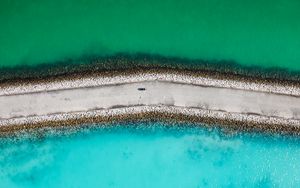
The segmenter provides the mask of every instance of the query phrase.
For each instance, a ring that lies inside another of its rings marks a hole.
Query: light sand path
[[[163,81],[143,81],[141,82],[120,84],[78,88],[36,92],[0,96],[0,125],[9,124],[9,119],[16,121],[19,118],[46,116],[52,114],[64,114],[76,112],[82,112],[93,111],[101,109],[114,109],[123,107],[144,106],[144,107],[167,106],[183,108],[193,108],[203,110],[208,110],[218,112],[223,112],[229,114],[254,115],[264,118],[269,117],[295,121],[300,123],[300,98],[293,96],[247,90],[243,90],[230,88],[219,88]]]

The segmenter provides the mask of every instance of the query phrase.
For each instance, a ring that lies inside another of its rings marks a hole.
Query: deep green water
[[[216,60],[232,60],[244,65],[257,65],[261,67],[280,67],[292,70],[300,70],[300,0],[294,0],[167,0],[85,0],[0,0],[0,66],[31,65],[60,61],[69,58],[76,58],[85,55],[111,55],[118,52],[133,53],[140,52],[167,56],[184,57],[193,59]]]
[[[0,139],[0,187],[6,188],[19,187],[31,188],[36,187],[61,187],[65,188],[74,187],[122,187],[141,188],[156,187],[175,188],[183,187],[187,188],[196,187],[300,187],[300,181],[300,140],[295,138],[280,137],[252,134],[241,134],[233,136],[227,136],[217,130],[209,130],[198,128],[170,128],[171,125],[158,123],[151,123],[122,124],[117,128],[110,128],[94,130],[87,129],[74,133],[70,132],[66,135],[54,135],[48,134],[38,137],[30,136],[23,136],[16,139]]]

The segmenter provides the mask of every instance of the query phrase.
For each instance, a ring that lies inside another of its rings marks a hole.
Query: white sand
[[[107,85],[107,83],[100,82],[92,87],[80,87],[82,86],[56,88],[57,90],[46,89],[36,90],[30,86],[23,86],[22,92],[13,92],[0,96],[0,126],[29,122],[43,121],[51,119],[59,119],[86,116],[90,113],[95,115],[114,114],[138,113],[142,110],[159,111],[176,113],[193,114],[201,116],[207,116],[219,118],[230,118],[234,120],[240,119],[246,122],[251,120],[259,122],[264,121],[273,124],[281,123],[282,124],[300,125],[300,97],[260,91],[261,90],[243,90],[224,86],[219,88],[204,84],[194,85],[187,83],[177,83],[173,81],[159,81],[155,79],[151,81],[142,81],[131,83],[117,84]],[[144,91],[137,90],[145,87]],[[119,83],[124,82],[119,79]]]

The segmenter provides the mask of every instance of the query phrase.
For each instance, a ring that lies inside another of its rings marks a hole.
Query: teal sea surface
[[[137,53],[156,54],[168,57],[175,57],[206,60],[218,60],[233,61],[245,66],[276,67],[296,71],[300,71],[300,13],[300,0],[294,0],[166,0],[45,0],[41,1],[33,0],[0,0],[0,67],[13,67],[17,65],[35,65],[79,58],[83,56],[94,56],[113,55],[117,53],[125,53],[132,54]]]
[[[45,188],[50,187],[128,187],[135,188],[162,187],[169,188],[183,187],[187,188],[192,187],[300,187],[300,148],[299,139],[280,136],[269,136],[257,134],[242,133],[234,135],[225,134],[218,130],[191,127],[186,124],[173,125],[164,123],[153,122],[151,123],[125,123],[117,124],[109,128],[85,129],[78,131],[59,134],[48,133],[37,136],[25,135],[13,138],[2,138],[0,145],[0,187],[6,188],[17,187],[41,187]]]

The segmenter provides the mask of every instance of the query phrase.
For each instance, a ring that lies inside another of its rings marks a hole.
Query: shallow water
[[[300,187],[300,148],[299,139],[249,134],[242,134],[233,136],[225,135],[217,130],[209,130],[201,128],[182,127],[183,124],[173,127],[167,124],[157,123],[136,123],[134,124],[120,124],[114,128],[102,128],[93,130],[85,129],[65,135],[47,133],[46,135],[39,134],[39,137],[28,136],[24,135],[14,139],[2,138],[0,146],[0,187],[123,187],[238,187]]]
[[[300,0],[294,0],[244,0],[202,0],[198,1],[190,0],[146,0],[142,1],[134,0],[87,0],[46,0],[42,1],[30,0],[0,0],[0,66],[29,65],[59,61],[68,58],[75,58],[85,55],[111,55],[118,52],[134,53],[138,52],[158,54],[165,56],[187,57],[192,59],[217,60],[232,60],[244,65],[257,65],[263,67],[270,67],[274,66],[286,68],[293,70],[300,70],[300,21]]]

